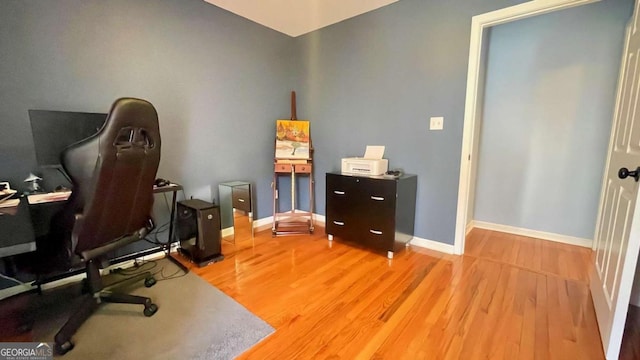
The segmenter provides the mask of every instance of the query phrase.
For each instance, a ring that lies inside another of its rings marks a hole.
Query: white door
[[[640,3],[636,0],[635,11],[627,27],[624,57],[622,63],[609,154],[604,182],[603,199],[595,242],[595,255],[590,278],[591,290],[606,359],[617,359],[619,353],[636,265],[640,248],[640,209],[635,208],[640,204],[637,200],[640,174],[640,108],[638,104],[640,88],[640,35],[638,19],[638,7]],[[627,174],[622,168],[627,168],[631,173]],[[639,174],[634,178],[636,168]]]

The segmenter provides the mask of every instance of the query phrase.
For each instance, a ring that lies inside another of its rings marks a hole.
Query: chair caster
[[[145,287],[149,288],[153,286],[157,283],[156,279],[152,276],[148,277],[147,277],[144,282]]]
[[[57,354],[62,355],[66,354],[68,352],[74,348],[74,344],[69,340],[70,341],[67,341],[62,344],[55,343],[54,345],[54,349]]]
[[[157,312],[158,308],[159,307],[155,304],[151,304],[147,306],[146,305],[144,310],[144,314],[146,317],[150,317],[152,316]]]

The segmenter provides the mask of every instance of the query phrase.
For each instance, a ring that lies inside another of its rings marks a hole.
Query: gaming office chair
[[[93,136],[70,146],[61,154],[61,163],[73,182],[73,191],[64,211],[64,242],[69,255],[85,264],[89,293],[84,295],[82,306],[67,322],[55,336],[55,349],[61,355],[74,348],[70,338],[101,302],[127,303],[144,305],[144,315],[151,316],[159,309],[149,298],[124,294],[105,292],[99,269],[104,256],[114,250],[144,238],[155,227],[151,217],[153,201],[153,186],[160,159],[161,142],[156,109],[147,101],[131,98],[120,98],[113,104],[103,127]],[[148,274],[144,285],[152,286],[156,280]]]

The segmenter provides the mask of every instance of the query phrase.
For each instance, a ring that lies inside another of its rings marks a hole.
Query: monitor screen
[[[60,155],[67,146],[89,137],[97,132],[102,126],[106,120],[107,114],[103,113],[91,113],[58,111],[38,110],[28,110],[34,143],[37,162],[39,166],[58,166],[60,163]]]

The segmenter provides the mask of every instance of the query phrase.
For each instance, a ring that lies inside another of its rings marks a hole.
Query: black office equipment
[[[171,254],[171,246],[175,239],[174,234],[175,215],[177,206],[177,197],[178,191],[182,191],[183,189],[182,185],[170,182],[163,179],[166,183],[164,186],[158,186],[158,178],[154,183],[154,194],[172,192],[172,197],[170,211],[168,238],[166,243],[161,245],[162,250],[165,251],[166,257],[187,274],[190,270],[181,262],[173,257]]]
[[[405,174],[393,179],[370,176],[363,176],[347,175],[336,173],[326,173],[326,226],[325,231],[331,241],[335,236],[348,241],[380,251],[386,251],[389,259],[393,258],[394,253],[404,248],[413,237],[415,217],[415,208],[417,185],[417,176]]]
[[[60,163],[60,156],[63,150],[70,145],[87,138],[97,133],[105,122],[108,114],[100,113],[70,112],[64,111],[35,110],[28,110],[29,115],[37,162],[41,166],[58,166]]]
[[[168,180],[165,179],[159,178],[154,181],[154,186],[157,187],[164,187],[169,185],[172,183]]]
[[[191,199],[178,202],[177,209],[176,229],[178,237],[180,241],[180,252],[188,257],[199,266],[203,266],[215,262],[223,260],[224,258],[221,252],[221,236],[220,232],[221,228],[219,206],[197,199]]]
[[[26,198],[21,198],[18,206],[14,208],[0,208],[0,235],[0,258],[15,255],[32,251],[36,249],[35,235],[31,220],[31,215]]]
[[[51,233],[51,242],[57,241],[64,246],[71,257],[68,266],[80,263],[86,267],[88,293],[83,295],[83,303],[55,336],[55,350],[62,355],[73,348],[71,337],[88,317],[104,302],[128,303],[144,305],[144,316],[151,316],[159,309],[149,298],[112,292],[111,288],[105,290],[100,273],[101,265],[109,253],[144,238],[154,227],[151,215],[153,200],[153,185],[159,164],[161,143],[156,109],[147,101],[129,98],[117,99],[109,113],[105,124],[96,135],[68,147],[61,156],[62,166],[72,180],[74,190],[63,211],[56,231]],[[148,273],[142,273],[134,279],[146,278],[145,285],[152,286],[156,280]]]

